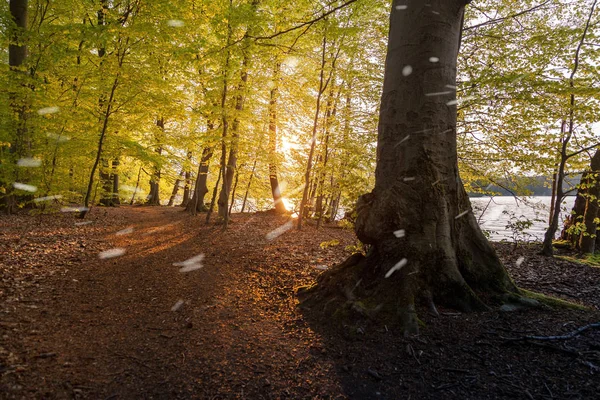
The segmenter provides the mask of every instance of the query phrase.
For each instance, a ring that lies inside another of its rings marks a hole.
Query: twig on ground
[[[563,340],[567,340],[572,338],[580,334],[589,329],[596,328],[600,328],[600,322],[598,323],[594,323],[583,326],[570,333],[565,335],[553,336],[525,336],[517,338],[502,338],[508,341],[516,341],[537,340],[546,340],[550,341]]]

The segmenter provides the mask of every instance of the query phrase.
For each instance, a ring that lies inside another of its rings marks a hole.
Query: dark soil
[[[294,289],[313,282],[323,268],[343,261],[350,253],[344,248],[355,243],[353,232],[332,227],[290,230],[269,241],[266,236],[287,222],[286,218],[265,214],[235,215],[227,232],[216,225],[204,225],[204,215],[192,217],[176,208],[123,207],[115,209],[94,209],[88,216],[92,224],[78,225],[74,215],[12,216],[0,220],[0,398],[179,399],[265,398],[444,399],[593,399],[600,394],[600,328],[590,328],[568,339],[552,340],[524,339],[532,335],[563,335],[600,320],[600,269],[536,255],[537,247],[522,247],[511,253],[511,245],[496,245],[518,286],[589,306],[590,311],[532,309],[510,312],[463,314],[442,308],[438,319],[422,312],[423,325],[420,336],[404,339],[396,328],[373,322],[344,326],[312,320],[309,310],[299,309]],[[203,253],[202,268],[183,274],[175,263],[182,262]],[[117,247],[127,249],[121,257],[100,259],[98,253]],[[134,232],[115,235],[130,226]],[[526,258],[518,267],[517,259]]]

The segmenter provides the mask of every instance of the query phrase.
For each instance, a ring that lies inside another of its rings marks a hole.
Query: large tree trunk
[[[22,81],[27,74],[21,70],[27,58],[26,33],[27,29],[28,9],[28,0],[10,0],[9,4],[10,14],[15,23],[15,28],[10,32],[9,57],[9,63],[11,80],[14,84],[10,94],[11,107],[15,114],[14,129],[15,134],[9,150],[15,162],[21,157],[24,152],[27,130],[26,122],[27,110],[27,100],[23,99],[21,93],[26,83]],[[18,209],[17,205],[18,201],[11,184],[10,179],[9,182],[0,182],[0,186],[6,187],[6,195],[0,197],[0,206],[8,214],[14,213]],[[17,181],[20,180],[17,169],[14,176],[10,177]]]
[[[582,222],[586,207],[586,198],[585,193],[587,189],[582,184],[588,180],[588,173],[587,171],[582,174],[581,181],[571,213],[566,217],[560,237],[560,239],[571,242],[574,248],[577,248],[579,244],[579,238],[578,225]]]
[[[595,249],[597,240],[596,231],[596,223],[594,222],[598,215],[598,199],[600,195],[600,149],[596,151],[590,162],[590,169],[583,173],[573,208],[570,214],[565,221],[561,237],[562,240],[570,241],[574,247],[585,253],[593,253]]]
[[[393,4],[378,134],[376,181],[374,191],[358,198],[356,232],[361,241],[372,246],[365,259],[355,257],[346,263],[323,274],[316,288],[308,291],[308,304],[320,301],[340,284],[347,287],[346,298],[366,300],[354,303],[357,309],[367,304],[378,304],[374,311],[390,316],[400,323],[406,333],[418,332],[415,304],[416,299],[423,299],[435,310],[434,302],[462,311],[484,310],[486,306],[482,300],[504,301],[518,292],[492,247],[480,230],[458,173],[457,158],[455,93],[447,95],[425,95],[445,91],[446,85],[455,85],[457,54],[465,0],[448,0],[436,3],[435,13],[420,0],[396,0]],[[442,61],[433,65],[428,61],[433,55]],[[409,6],[403,10],[395,10],[400,4]]]
[[[212,157],[214,148],[212,146],[208,146],[203,149],[202,155],[198,169],[198,173],[196,179],[196,183],[193,196],[191,200],[186,207],[186,211],[194,215],[199,212],[207,210],[204,203],[204,199],[209,190],[207,186],[207,182],[210,160]],[[212,125],[209,126],[212,131]]]

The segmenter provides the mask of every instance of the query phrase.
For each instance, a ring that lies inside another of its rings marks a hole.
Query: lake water
[[[470,199],[473,206],[474,214],[479,220],[480,225],[482,229],[489,232],[491,241],[513,240],[513,233],[511,229],[506,227],[511,223],[511,216],[513,222],[529,220],[533,222],[532,226],[524,231],[526,235],[520,240],[537,241],[542,241],[548,224],[551,196],[522,197],[517,200],[511,196],[498,196],[492,198],[488,197],[472,198]],[[571,211],[575,198],[574,196],[569,196],[563,202],[561,209],[561,215],[558,234],[562,228],[562,222],[565,216]]]

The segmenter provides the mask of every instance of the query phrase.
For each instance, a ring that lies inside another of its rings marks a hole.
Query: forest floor
[[[588,329],[566,340],[509,340],[527,335],[562,335],[600,320],[600,268],[558,259],[550,260],[537,255],[535,246],[518,247],[513,253],[509,244],[496,244],[508,269],[519,286],[589,306],[589,311],[535,309],[464,314],[442,308],[437,318],[421,313],[425,325],[418,337],[405,338],[393,327],[371,323],[355,327],[318,324],[296,304],[295,288],[314,282],[321,270],[344,260],[355,241],[352,231],[331,227],[290,230],[277,237],[269,234],[288,221],[267,213],[236,215],[226,233],[218,226],[204,224],[204,215],[192,217],[176,208],[124,207],[92,210],[85,226],[71,214],[1,217],[0,224],[0,398],[155,399],[265,399],[288,398],[419,399],[593,399],[600,393],[600,329]],[[127,251],[119,257],[100,259],[98,253],[117,247]],[[197,262],[173,266],[200,254],[205,258]],[[203,267],[183,274],[182,268],[194,269]]]

